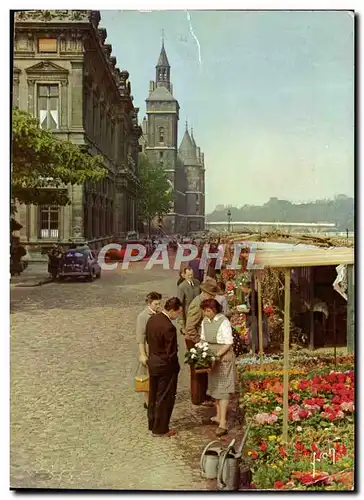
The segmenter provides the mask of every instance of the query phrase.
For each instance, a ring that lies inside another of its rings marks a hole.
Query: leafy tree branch
[[[38,120],[27,112],[14,108],[12,113],[12,117],[11,194],[12,200],[20,203],[31,204],[51,204],[66,205],[69,201],[67,190],[69,184],[73,185],[82,184],[86,181],[96,182],[102,179],[107,173],[102,156],[92,156],[87,152],[85,147],[74,144],[69,141],[59,139],[48,130],[41,129]]]

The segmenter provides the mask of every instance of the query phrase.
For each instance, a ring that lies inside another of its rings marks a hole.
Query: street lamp
[[[230,233],[231,217],[231,212],[229,208],[227,212],[228,222],[228,232]]]

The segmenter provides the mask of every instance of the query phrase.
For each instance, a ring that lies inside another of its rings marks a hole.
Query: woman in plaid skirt
[[[235,357],[233,349],[233,338],[232,329],[229,320],[221,313],[222,307],[216,299],[209,299],[204,301],[200,304],[204,314],[204,319],[201,326],[201,340],[208,342],[210,348],[213,352],[215,357],[215,362],[208,376],[208,387],[207,394],[216,400],[217,415],[210,420],[219,426],[215,434],[219,437],[228,433],[227,423],[227,411],[230,395],[235,393]]]

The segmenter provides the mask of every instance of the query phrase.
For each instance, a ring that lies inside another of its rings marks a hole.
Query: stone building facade
[[[62,244],[88,241],[91,247],[99,248],[111,239],[136,229],[136,198],[138,190],[137,165],[139,149],[139,141],[142,131],[138,124],[138,108],[134,108],[128,71],[116,68],[116,58],[112,56],[112,46],[106,43],[107,31],[99,27],[100,11],[82,10],[60,10],[48,11],[35,10],[31,11],[17,11],[15,19],[13,80],[13,105],[25,110],[38,117],[41,127],[49,129],[59,137],[87,147],[91,155],[102,155],[108,174],[100,183],[68,187],[71,204],[65,207],[47,206],[19,205],[17,218],[23,227],[20,233],[21,240],[30,246],[37,247],[54,242]]]
[[[184,234],[191,232],[204,230],[205,222],[205,172],[204,155],[196,144],[191,131],[191,135],[186,124],[186,129],[180,146],[178,149],[178,139],[179,103],[173,95],[173,87],[171,81],[171,70],[163,42],[156,68],[155,81],[150,81],[149,94],[146,100],[146,116],[142,123],[143,135],[140,141],[144,150],[152,162],[162,164],[167,172],[174,194],[174,202],[170,213],[165,217],[164,227],[168,233],[173,234],[179,233]]]

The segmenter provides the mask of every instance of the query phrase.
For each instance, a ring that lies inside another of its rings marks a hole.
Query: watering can
[[[221,446],[221,442],[216,440],[210,442],[205,448],[201,456],[200,462],[200,466],[201,476],[207,479],[216,479],[218,470],[219,458],[221,454],[222,450]],[[212,446],[217,445],[219,446]]]
[[[249,423],[239,447],[236,452],[234,448],[235,440],[234,438],[226,449],[220,453],[217,477],[217,489],[220,491],[235,491],[239,490],[240,482],[240,464],[241,466],[243,448],[247,439],[251,423]]]

